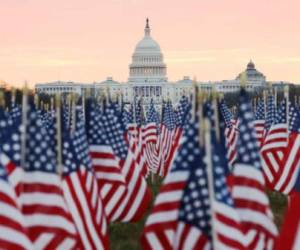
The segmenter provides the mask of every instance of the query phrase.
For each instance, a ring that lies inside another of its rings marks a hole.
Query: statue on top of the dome
[[[145,36],[150,36],[150,31],[149,20],[147,17],[146,21],[145,32]]]

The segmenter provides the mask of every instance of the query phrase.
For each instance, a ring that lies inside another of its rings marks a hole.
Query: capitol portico
[[[134,51],[131,64],[129,66],[129,77],[127,82],[118,82],[109,77],[105,80],[100,82],[88,83],[65,82],[59,81],[47,83],[39,83],[35,85],[36,92],[52,94],[59,93],[70,93],[74,92],[80,94],[84,93],[85,90],[90,89],[92,93],[96,96],[103,93],[111,95],[117,95],[122,94],[124,102],[130,102],[135,98],[142,98],[146,108],[152,99],[157,106],[161,105],[163,99],[171,99],[174,104],[178,102],[182,95],[192,93],[195,84],[201,89],[209,91],[214,88],[217,92],[232,92],[240,90],[240,82],[242,73],[237,76],[234,80],[228,80],[208,82],[195,81],[191,80],[189,76],[184,76],[183,79],[176,82],[169,82],[167,76],[167,66],[164,62],[163,53],[158,43],[152,37],[148,18],[144,30],[144,36],[137,44]],[[250,60],[244,73],[247,75],[247,81],[246,88],[251,91],[266,87],[266,77],[260,72],[256,70],[254,63]]]

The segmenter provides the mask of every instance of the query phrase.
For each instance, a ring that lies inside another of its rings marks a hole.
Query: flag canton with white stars
[[[142,126],[144,122],[143,115],[143,109],[142,105],[141,100],[139,100],[135,107],[136,107],[135,110],[135,121],[138,126]]]
[[[65,175],[70,173],[79,169],[80,166],[75,162],[76,156],[73,145],[69,134],[65,132],[63,135],[62,152],[63,168],[63,172]]]
[[[229,109],[224,101],[225,100],[222,100],[220,105],[221,113],[223,116],[225,123],[226,127],[231,128],[232,126],[232,122],[231,122],[233,118],[233,116]]]
[[[25,161],[25,170],[30,171],[35,171],[56,172],[56,157],[53,151],[50,146],[50,137],[38,116],[37,111],[33,110],[29,112],[28,118],[28,122],[26,132],[26,138]]]
[[[126,126],[131,123],[133,123],[133,115],[132,108],[131,106],[129,111],[125,109],[123,109],[122,116],[122,121],[124,124]]]
[[[170,101],[169,100],[165,106],[164,105],[163,118],[163,122],[166,127],[170,130],[171,130],[175,129],[176,123],[176,117],[174,112],[173,109],[172,105]]]
[[[217,104],[217,115],[219,124],[218,126],[214,125],[216,124],[214,117],[214,113],[215,111],[213,108],[211,103],[207,102],[205,106],[206,106],[207,111],[206,112],[207,116],[210,121],[211,131],[211,135],[212,153],[213,157],[212,162],[214,166],[219,166],[219,171],[218,169],[216,174],[217,174],[216,178],[218,179],[224,176],[224,178],[230,174],[230,170],[228,162],[227,153],[226,142],[225,133],[221,132],[224,131],[226,125],[225,124],[224,118],[221,112],[221,106]],[[217,130],[219,130],[219,141],[217,141]]]
[[[265,120],[265,108],[264,101],[262,100],[260,100],[257,106],[255,113],[255,120]]]
[[[77,165],[82,165],[87,168],[90,169],[92,168],[92,164],[91,159],[89,153],[89,147],[86,133],[85,124],[83,120],[82,110],[79,106],[76,110],[76,119],[75,130],[73,135],[71,138],[73,141],[74,151],[76,155]]]
[[[190,107],[189,102],[187,97],[183,96],[180,100],[175,115],[176,113],[176,125],[182,127],[183,127],[187,119],[187,117]]]
[[[68,104],[64,104],[66,105],[62,105],[61,111],[62,113],[62,117],[63,123],[66,128],[69,128],[71,120],[70,107]]]
[[[12,120],[11,119],[7,119],[7,116],[2,111],[0,116],[1,138],[1,148],[6,155],[17,165],[15,166],[20,166],[21,162],[21,126],[20,122],[12,122]]]
[[[284,100],[279,106],[276,114],[274,124],[277,124],[286,123],[286,101]]]
[[[289,125],[289,130],[292,132],[300,133],[300,115],[299,113],[295,108],[294,111],[291,113],[289,122],[290,126]]]
[[[121,159],[125,159],[127,155],[128,149],[128,147],[125,140],[125,131],[122,126],[119,119],[116,115],[114,110],[110,107],[108,107],[102,115],[100,119],[101,119],[101,125],[103,129],[103,133],[102,136],[106,143],[111,145],[115,154]]]
[[[260,157],[257,142],[255,137],[255,133],[253,119],[253,115],[249,98],[245,90],[241,90],[240,98],[239,113],[239,121],[240,119],[239,128],[240,134],[238,138],[237,145],[237,149],[238,153],[237,158],[237,162],[242,163],[248,164],[260,169],[261,168],[260,161]]]
[[[214,118],[213,120],[214,114],[214,112],[213,107],[211,101],[206,101],[203,106],[203,113],[204,117],[208,118],[210,121],[210,122],[214,123]]]
[[[228,188],[225,176],[225,172],[228,167],[228,162],[224,153],[219,142],[217,142],[216,136],[214,132],[212,132],[211,142],[212,146],[212,164],[213,170],[214,190],[215,198],[217,201],[230,206],[233,207],[233,201]]]
[[[150,123],[156,123],[156,125],[159,121],[159,117],[157,111],[155,109],[153,101],[151,100],[150,106],[148,111],[147,114],[147,122]]]
[[[276,114],[275,104],[274,99],[272,95],[269,95],[267,99],[267,110],[265,126],[266,130],[270,130],[269,129],[275,120]]]
[[[11,109],[10,114],[11,118],[15,121],[19,121],[21,120],[21,116],[22,112],[20,106],[19,106],[15,104],[13,104]]]
[[[105,144],[105,138],[100,119],[100,115],[103,115],[96,108],[96,104],[93,102],[88,102],[86,111],[87,117],[87,127],[88,141],[90,145],[101,145]]]
[[[209,195],[206,170],[202,158],[202,153],[199,146],[198,129],[198,122],[190,122],[187,128],[187,133],[185,133],[186,138],[183,145],[180,149],[178,154],[174,162],[174,168],[171,170],[172,172],[185,170],[190,172],[189,174],[183,194],[180,207],[178,220],[198,228],[205,233],[207,237],[210,237],[211,226],[210,223],[210,208]]]
[[[3,143],[3,140],[8,131],[11,127],[13,125],[13,121],[9,116],[3,109],[4,108],[0,108],[0,142]]]
[[[56,153],[57,138],[56,135],[56,118],[53,118],[52,114],[49,112],[47,112],[46,120],[43,122],[43,126],[45,127],[48,134],[50,138],[49,144],[52,150]]]

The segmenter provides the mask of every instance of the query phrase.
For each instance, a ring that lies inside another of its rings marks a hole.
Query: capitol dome
[[[150,35],[150,33],[149,22],[147,22],[145,30],[145,34],[144,38],[140,41],[138,43],[135,48],[134,54],[143,53],[156,53],[160,54],[161,52],[160,46],[159,45]]]
[[[163,55],[160,47],[158,43],[152,38],[150,34],[151,30],[149,25],[149,21],[150,20],[146,19],[146,25],[144,31],[144,35],[143,39],[138,42],[135,48],[134,52],[132,56],[132,62],[129,66],[130,71],[129,74],[129,82],[137,83],[154,82],[152,83],[167,82],[166,73],[166,66],[163,60]]]

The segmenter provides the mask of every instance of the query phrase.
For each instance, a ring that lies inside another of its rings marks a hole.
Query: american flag
[[[137,126],[141,127],[145,122],[145,120],[143,110],[142,99],[141,99],[136,103],[135,112],[135,121],[137,125]]]
[[[18,204],[16,202],[17,199],[15,191],[8,181],[6,172],[3,166],[0,163],[0,249],[14,249],[18,250],[25,249],[33,249],[33,246],[28,236],[28,233],[25,226],[24,218],[21,212],[20,212]]]
[[[63,148],[62,152],[63,156],[63,183],[62,185],[66,201],[70,209],[72,217],[77,227],[81,242],[83,245],[84,249],[107,249],[108,245],[107,222],[104,208],[102,202],[100,192],[98,185],[89,155],[89,149],[83,120],[80,119],[79,111],[76,109],[76,117],[74,134],[70,136],[67,132],[64,133],[63,142]]]
[[[225,125],[225,130],[224,132],[226,140],[227,156],[229,163],[231,169],[236,159],[237,151],[238,128],[238,120],[233,118],[233,116],[226,104],[224,100],[222,100],[220,104],[220,109],[224,119]]]
[[[103,127],[107,125],[102,122],[100,116],[104,116],[108,114],[98,112],[96,108],[96,104],[90,100],[87,104],[86,114],[87,118],[87,128],[89,144],[90,153],[93,167],[95,174],[101,193],[106,214],[109,221],[110,221],[114,214],[114,213],[120,205],[125,197],[127,192],[126,182],[121,170],[119,162],[115,156],[112,148],[110,144],[105,139],[104,135],[105,131]]]
[[[214,197],[211,206],[213,212],[212,221],[213,219],[212,225],[215,236],[215,240],[213,241],[214,249],[245,249],[245,237],[242,226],[240,217],[236,209],[227,184],[226,175],[225,175],[228,168],[228,163],[225,152],[225,145],[222,145],[222,142],[217,140],[216,135],[215,129],[219,129],[212,127],[211,136],[211,141],[210,145],[211,149],[211,155],[212,169],[211,169],[213,177],[213,189]]]
[[[175,132],[176,124],[176,118],[172,105],[171,101],[167,101],[167,103],[163,105],[163,117],[161,127],[161,132],[158,144],[158,151],[160,152],[159,157],[160,162],[158,172],[158,174],[162,176],[166,176],[171,162],[168,158],[172,157],[171,153],[173,145],[173,137]]]
[[[278,172],[274,181],[274,189],[283,193],[288,194],[293,191],[297,178],[299,174],[300,148],[300,117],[299,112],[295,110],[290,116],[289,121],[290,119],[290,124],[289,128],[291,131],[289,136],[287,145],[283,153],[284,154],[279,171]]]
[[[283,224],[281,228],[280,234],[275,246],[275,250],[282,250],[289,249],[296,250],[300,248],[300,208],[299,210],[300,204],[300,175],[298,175],[298,176],[295,187],[295,191],[293,195],[289,196],[289,205],[284,217]]]
[[[136,119],[135,119],[137,127],[136,126],[137,132],[136,130],[137,134],[136,140],[133,140],[133,147],[131,147],[132,151],[134,154],[135,160],[137,164],[138,164],[141,170],[141,172],[144,177],[148,176],[150,168],[147,163],[146,144],[146,136],[147,130],[145,130],[145,126],[144,125],[145,121],[143,111],[142,100],[140,99],[137,104],[135,112]]]
[[[123,107],[122,112],[122,121],[126,128],[127,128],[128,124],[133,123],[133,113],[130,111],[132,111],[131,109],[131,105],[129,109],[128,107],[129,110],[126,109],[126,107]]]
[[[214,249],[245,249],[245,239],[240,217],[235,208],[228,185],[227,187],[227,177],[229,169],[228,162],[226,155],[226,146],[224,135],[220,134],[217,139],[218,130],[223,126],[223,119],[216,121],[214,116],[215,112],[220,116],[218,108],[214,111],[212,102],[206,102],[204,105],[204,114],[210,125],[210,130],[205,131],[205,152],[206,156],[205,159],[208,181],[211,185],[207,184],[210,192],[210,208],[212,211],[211,222],[212,220],[212,243]]]
[[[170,154],[171,156],[169,160],[170,162],[166,164],[171,165],[174,158],[180,145],[183,131],[184,127],[187,126],[187,122],[188,122],[191,109],[191,106],[189,102],[187,97],[183,96],[180,100],[176,110],[175,111],[176,121],[175,119],[176,125],[175,131],[174,133],[172,150]]]
[[[161,176],[162,174],[166,175],[176,156],[179,147],[180,147],[182,135],[184,127],[189,119],[188,115],[190,114],[190,105],[188,101],[187,97],[183,96],[180,100],[178,105],[177,110],[173,110],[171,103],[167,103],[164,115],[164,120],[162,126],[162,131],[160,143],[168,145],[166,148],[163,147],[164,150],[160,156],[160,162],[161,166],[159,167]]]
[[[262,161],[262,165],[268,186],[272,188],[274,179],[282,165],[283,156],[283,152],[285,151],[288,141],[289,134],[288,131],[286,103],[287,102],[283,101],[280,106],[275,118],[274,122],[271,126],[265,137],[261,150]],[[290,111],[288,115],[293,112],[294,108],[289,106]]]
[[[145,180],[142,175],[141,169],[135,160],[135,157],[131,149],[132,147],[132,140],[129,141],[130,145],[128,146],[124,138],[125,132],[121,123],[121,120],[119,116],[117,116],[114,109],[108,108],[107,111],[107,115],[101,116],[101,121],[103,125],[104,131],[103,135],[106,142],[112,146],[114,154],[119,163],[121,167],[121,170],[126,182],[128,191],[124,200],[114,213],[112,220],[116,220],[125,222],[128,221],[135,221],[141,218],[148,206],[151,200],[151,192],[147,185]]]
[[[146,147],[145,143],[144,132],[144,122],[142,102],[140,99],[137,103],[135,99],[133,106],[131,104],[131,114],[127,115],[126,119],[129,123],[123,123],[124,119],[123,114],[117,111],[116,107],[111,104],[109,105],[109,109],[118,119],[118,123],[121,129],[126,128],[123,132],[127,141],[128,145],[130,145],[130,149],[133,154],[134,159],[142,175],[145,177],[149,174],[149,167],[147,163]]]
[[[23,173],[23,168],[21,168],[21,119],[10,119],[4,111],[0,108],[0,119],[1,133],[0,133],[2,145],[1,144],[0,159],[1,163],[7,171],[8,179],[10,183],[15,190],[17,196],[19,196],[21,185],[21,180]]]
[[[207,178],[198,139],[198,128],[197,123],[191,123],[187,128],[184,134],[184,141],[164,182],[157,197],[153,208],[147,220],[142,236],[142,243],[143,249],[211,249],[211,223],[211,215],[209,205],[210,205],[208,193]]]
[[[147,113],[147,123],[146,123],[144,136],[145,140],[146,143],[151,142],[155,144],[157,141],[157,137],[158,133],[157,129],[159,124],[159,116],[156,110],[154,105],[153,100],[151,100],[149,109]]]
[[[146,158],[149,168],[149,170],[153,173],[157,173],[158,168],[159,166],[159,162],[158,153],[156,149],[156,145],[158,137],[159,116],[156,110],[152,99],[150,105],[147,115],[147,123],[145,127],[145,140],[146,146],[145,150],[146,154]]]
[[[28,229],[30,238],[37,249],[69,249],[78,247],[77,232],[75,225],[69,212],[69,209],[65,201],[61,187],[61,178],[57,174],[55,153],[49,147],[50,138],[45,129],[35,110],[30,110],[28,117],[28,122],[26,132],[26,144],[24,173],[22,177],[22,184],[19,199],[25,220],[25,224]]]
[[[300,192],[300,182],[299,175],[298,177],[295,188],[295,193],[291,196],[289,198],[289,205],[286,212],[285,216],[283,220],[283,224],[281,228],[280,234],[276,242],[274,250],[283,250],[287,249],[296,250],[300,249]]]
[[[125,113],[122,120],[126,121],[125,126],[126,124],[127,131],[128,133],[127,138],[131,137],[135,140],[137,141],[138,139],[139,131],[138,126],[138,122],[141,126],[141,123],[142,119],[140,118],[141,112],[139,112],[140,103],[141,102],[136,100],[136,97],[135,97],[133,102],[130,106],[129,108],[129,112]]]
[[[131,104],[126,106],[125,106],[122,111],[122,118],[121,118],[123,123],[127,130],[131,124],[133,124],[134,119],[133,112],[133,105]]]
[[[180,100],[175,113],[176,117],[176,126],[179,127],[184,127],[185,124],[187,124],[189,111],[190,111],[191,106],[189,102],[187,97],[183,96]]]
[[[232,172],[229,165],[229,160],[227,156],[226,138],[224,133],[221,131],[225,131],[226,126],[224,117],[222,113],[221,108],[220,102],[218,102],[217,106],[218,110],[218,114],[219,132],[220,130],[219,137],[220,137],[219,140],[220,147],[219,148],[220,154],[223,154],[227,161],[227,164],[224,163],[223,166],[224,173],[226,177],[227,181],[227,186],[228,184],[229,189],[231,189],[232,183]]]
[[[256,133],[256,137],[258,144],[259,148],[260,148],[263,142],[264,138],[265,117],[265,102],[262,100],[261,99],[258,103],[255,113],[255,116],[254,125]]]
[[[234,166],[234,180],[232,190],[232,195],[234,202],[243,224],[248,242],[247,247],[251,249],[272,249],[275,240],[277,236],[277,229],[273,222],[273,217],[270,209],[268,197],[265,193],[265,184],[260,161],[260,157],[255,136],[252,110],[248,95],[244,89],[242,89],[240,95],[239,117],[240,123],[239,127],[240,133],[238,140],[237,149],[238,149],[237,160]]]
[[[274,98],[270,93],[267,98],[267,102],[266,107],[267,109],[265,125],[265,134],[268,131],[275,120],[276,114],[276,110],[275,105]]]

